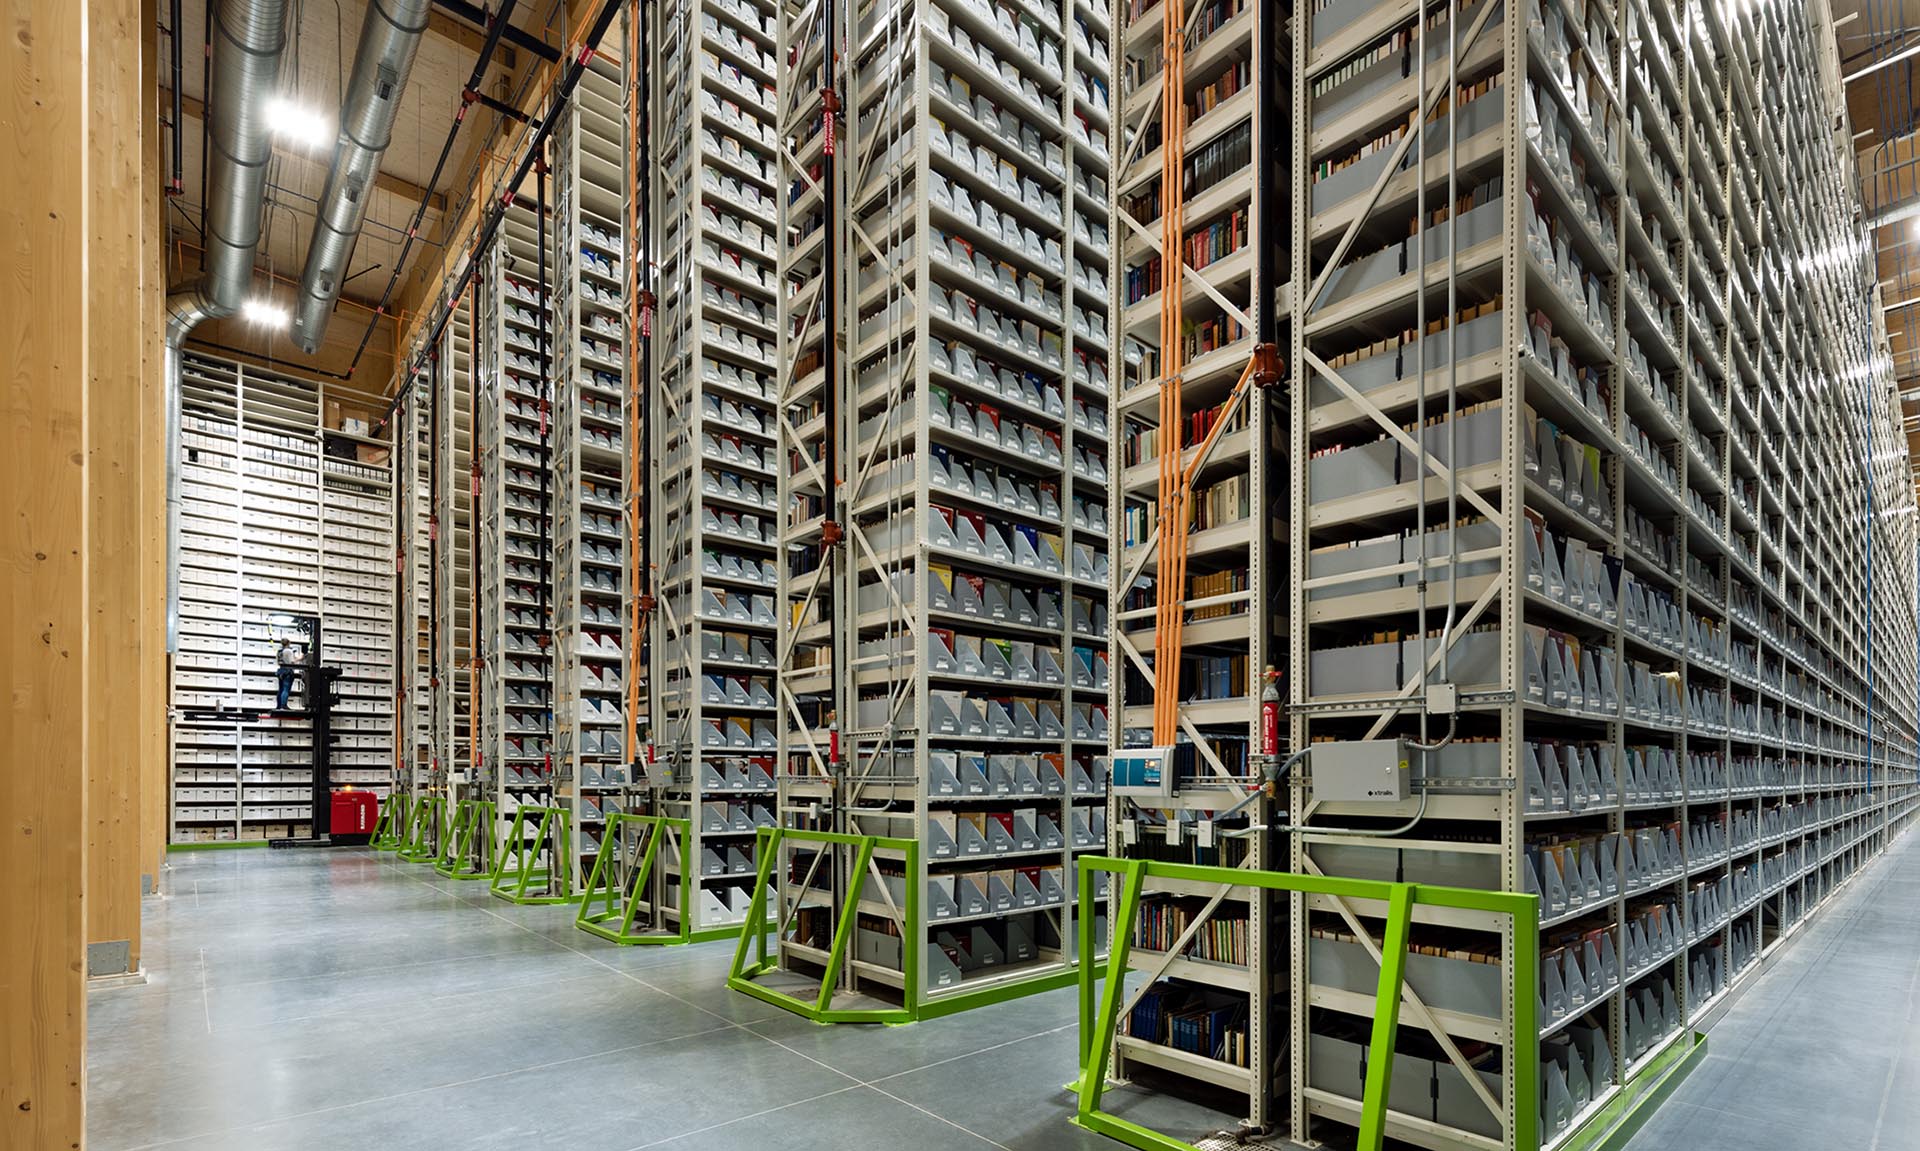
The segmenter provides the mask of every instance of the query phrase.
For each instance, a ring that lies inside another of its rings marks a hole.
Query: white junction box
[[[1389,739],[1317,743],[1312,745],[1310,762],[1313,796],[1316,801],[1339,802],[1399,802],[1409,798],[1409,755],[1404,739]]]

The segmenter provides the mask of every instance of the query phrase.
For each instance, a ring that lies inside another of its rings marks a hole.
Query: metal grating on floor
[[[1302,1146],[1282,1135],[1254,1136],[1246,1133],[1230,1132],[1217,1132],[1192,1141],[1195,1151],[1270,1151],[1302,1151]]]

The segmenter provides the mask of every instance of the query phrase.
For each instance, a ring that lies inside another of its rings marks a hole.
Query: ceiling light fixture
[[[329,142],[331,128],[327,118],[317,110],[304,106],[284,97],[276,96],[268,100],[265,111],[268,126],[275,135],[287,143],[309,148],[316,147]]]
[[[268,299],[255,298],[246,300],[242,305],[242,315],[250,323],[263,327],[279,330],[285,330],[290,324],[290,313],[287,308]]]

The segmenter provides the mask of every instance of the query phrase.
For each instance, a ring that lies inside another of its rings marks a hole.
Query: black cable
[[[540,626],[547,641],[544,674],[546,717],[546,749],[544,760],[548,785],[552,784],[553,742],[557,732],[554,705],[554,665],[558,653],[553,641],[550,593],[554,576],[553,563],[551,500],[549,486],[552,463],[550,438],[551,416],[551,341],[556,322],[552,313],[548,279],[548,227],[546,201],[548,167],[544,159],[536,167],[536,251],[538,318],[542,327],[539,342],[539,434],[541,463],[539,473],[540,507],[539,559],[545,571],[539,585]]]
[[[501,185],[505,190],[490,209],[474,239],[474,258],[468,261],[466,269],[447,289],[448,298],[457,298],[475,278],[481,254],[491,245],[517,189],[531,169],[535,157],[543,147],[558,117],[567,106],[592,54],[591,47],[583,47],[569,63],[553,93],[547,114],[542,117],[527,148],[511,174]],[[602,7],[582,44],[598,44],[622,6],[617,0],[602,0]],[[428,334],[427,343],[436,343],[450,320],[451,312],[449,308],[439,310]],[[410,377],[389,401],[381,421],[389,419],[410,386]]]
[[[183,51],[181,29],[183,17],[181,0],[171,0],[169,34],[172,87],[171,94],[172,135],[171,180],[165,195],[171,198],[183,194],[183,141],[182,137],[183,101],[182,87],[183,75]]]
[[[406,265],[407,260],[470,106],[480,97],[478,92],[504,31],[508,26],[518,0],[504,0],[499,13],[491,18],[488,35],[461,95],[461,102],[447,133],[432,173],[423,188],[421,198],[408,225],[402,247],[387,284],[363,334],[348,369],[349,373],[355,370],[381,317],[385,312]]]
[[[649,35],[650,5],[636,4],[629,18],[637,21],[637,51],[628,66],[639,71],[640,81],[634,84],[628,97],[640,101],[635,125],[637,140],[632,141],[639,177],[633,184],[639,201],[635,214],[638,236],[624,236],[623,247],[639,280],[635,289],[642,294],[642,306],[646,311],[645,338],[639,330],[628,334],[636,342],[638,379],[629,382],[629,400],[638,410],[633,424],[640,441],[632,448],[639,465],[631,481],[639,487],[636,515],[641,543],[647,542],[652,516],[651,436],[653,417],[648,401],[651,395],[651,309],[654,296],[651,224],[652,159],[650,145],[651,132],[652,82]],[[653,593],[651,555],[645,550],[632,559],[636,572],[636,591],[642,604],[651,604]],[[641,661],[647,638],[644,631],[627,639],[629,679],[646,664]],[[643,777],[645,763],[636,738],[626,750],[629,766],[628,783],[638,783]],[[648,707],[648,742],[653,743],[654,708]],[[638,704],[639,693],[636,689],[632,705]]]

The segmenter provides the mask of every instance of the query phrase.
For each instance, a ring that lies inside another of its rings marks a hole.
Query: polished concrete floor
[[[1627,1151],[1807,1151],[1906,1151],[1920,1147],[1920,1019],[1915,996],[1920,990],[1920,835],[1908,834],[1845,887],[1772,958],[1721,1019],[1711,1024],[1707,1056],[1630,1143]]]
[[[285,1151],[335,1147],[575,1151],[902,1148],[924,1151],[1113,1149],[1118,1145],[1069,1125],[1077,1012],[1071,988],[909,1027],[821,1027],[724,987],[731,942],[672,948],[614,947],[572,927],[572,908],[512,906],[487,896],[483,884],[444,882],[429,869],[354,849],[329,853],[246,850],[172,854],[169,899],[148,904],[144,986],[95,991],[89,1001],[89,1151],[166,1147],[190,1151]],[[1161,1097],[1113,1093],[1111,1110],[1193,1139],[1221,1126],[1227,1117]]]
[[[1113,1151],[1118,1145],[1068,1125],[1076,1024],[1073,994],[1066,990],[902,1028],[819,1027],[723,988],[731,944],[620,949],[574,929],[569,908],[510,906],[424,869],[358,850],[328,853],[248,851],[174,854],[168,898],[147,907],[144,986],[95,991],[89,1000],[89,1147],[94,1151],[165,1147],[193,1151],[276,1151],[336,1147],[617,1151],[652,1147],[707,1151],[894,1147],[925,1151]],[[1920,966],[1920,837],[1908,837],[1810,924],[1712,1030],[1708,1059],[1635,1138],[1630,1151],[1807,1148],[1877,1151],[1920,1147],[1920,1035],[1912,1027]],[[1194,1141],[1226,1117],[1162,1097],[1114,1091],[1111,1110]]]

